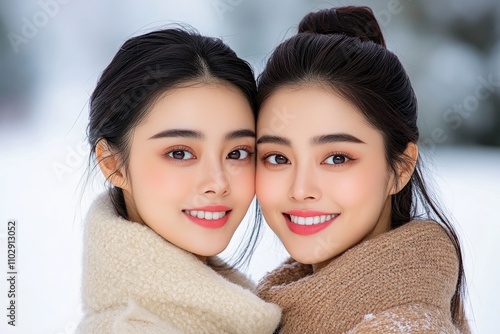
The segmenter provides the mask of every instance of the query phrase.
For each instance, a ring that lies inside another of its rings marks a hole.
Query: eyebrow
[[[331,134],[313,137],[311,141],[312,145],[317,145],[329,143],[345,142],[356,143],[360,143],[365,144],[365,142],[354,136],[346,133],[340,133],[336,134]]]
[[[313,137],[310,142],[314,145],[319,145],[329,143],[344,142],[357,143],[361,143],[366,144],[362,140],[352,135],[344,133],[337,134],[332,134]],[[290,147],[292,142],[288,139],[283,137],[277,136],[263,135],[257,140],[257,144],[269,143],[281,145]]]
[[[256,143],[259,144],[270,143],[282,145],[291,147],[291,143],[290,140],[286,139],[287,138],[276,136],[264,135],[259,138],[258,139]]]
[[[249,137],[254,138],[256,137],[256,135],[254,131],[247,129],[239,129],[241,130],[236,130],[228,133],[225,137],[226,140],[231,140],[236,139]]]
[[[168,129],[170,130],[165,130],[158,133],[148,139],[168,138],[177,137],[199,139],[204,139],[205,137],[203,133],[198,131],[181,129]],[[247,129],[241,129],[232,131],[225,135],[225,140],[230,140],[248,137],[255,138],[256,135],[254,131]]]
[[[189,138],[202,139],[204,138],[204,136],[201,132],[197,131],[180,129],[168,129],[170,130],[165,130],[158,133],[149,138],[150,139],[166,138],[177,137]]]

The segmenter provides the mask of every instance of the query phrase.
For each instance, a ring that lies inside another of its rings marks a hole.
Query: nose
[[[200,182],[198,186],[198,192],[200,195],[211,196],[226,196],[230,194],[230,190],[229,177],[228,173],[224,170],[221,163],[215,159],[212,159],[203,165],[200,171],[201,175]]]
[[[289,190],[289,198],[295,201],[318,201],[321,197],[321,189],[319,185],[321,181],[318,178],[318,176],[312,166],[302,166],[296,169]]]

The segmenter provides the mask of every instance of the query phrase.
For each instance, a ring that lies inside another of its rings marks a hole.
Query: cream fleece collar
[[[90,314],[125,306],[133,301],[165,322],[173,325],[185,333],[272,333],[280,319],[280,309],[276,305],[265,303],[248,290],[230,282],[235,280],[234,276],[225,278],[208,266],[203,264],[193,255],[170,244],[146,226],[128,221],[118,216],[106,195],[102,195],[94,203],[87,218],[84,237],[85,246],[84,255],[83,294],[84,312]]]

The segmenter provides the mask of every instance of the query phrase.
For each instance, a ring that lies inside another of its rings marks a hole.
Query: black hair
[[[238,89],[248,101],[256,119],[256,111],[254,100],[257,91],[254,74],[248,63],[238,57],[233,50],[219,39],[200,35],[192,29],[170,28],[151,32],[128,39],[120,48],[100,77],[90,99],[89,123],[87,129],[88,139],[91,149],[89,162],[95,158],[96,146],[100,140],[105,140],[108,146],[120,156],[121,166],[126,169],[129,157],[131,132],[146,116],[155,100],[170,89],[195,82],[202,83],[215,82],[232,86]],[[251,226],[251,233],[248,245],[236,259],[235,265],[246,262],[255,248],[259,233],[261,222],[260,209],[256,206],[255,224]],[[108,193],[117,213],[126,219],[128,218],[124,195],[122,189],[108,183]]]
[[[408,76],[398,58],[385,47],[385,43],[381,29],[371,9],[367,7],[349,6],[327,9],[307,14],[299,24],[298,33],[282,43],[274,50],[258,80],[258,92],[256,103],[259,108],[270,95],[281,87],[314,83],[326,85],[355,105],[363,114],[370,124],[382,134],[384,140],[386,160],[397,180],[396,167],[406,162],[404,153],[409,143],[418,143],[419,131],[417,124],[417,100]],[[459,264],[459,273],[456,291],[451,302],[450,309],[454,322],[460,326],[464,324],[463,303],[465,292],[465,276],[461,248],[457,234],[449,220],[441,210],[427,189],[422,173],[421,162],[418,158],[414,172],[405,187],[397,193],[391,196],[391,228],[396,228],[414,220],[432,219],[440,223],[449,235],[457,253]]]

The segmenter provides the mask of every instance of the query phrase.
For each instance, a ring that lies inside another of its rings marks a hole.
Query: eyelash
[[[349,163],[355,160],[355,159],[352,158],[352,156],[344,152],[332,152],[326,155],[326,157],[322,160],[321,164],[322,164],[335,167],[341,167],[341,166]],[[344,162],[339,164],[326,164],[325,161],[326,160],[331,157],[336,157],[334,156],[339,156],[343,157],[347,159],[348,160]]]
[[[289,163],[289,159],[283,154],[279,152],[270,152],[261,157],[261,160],[267,167],[272,168],[277,168],[285,164],[273,164],[270,163],[266,160],[270,157],[276,155],[282,156],[286,158],[288,162],[286,163],[287,165]]]
[[[196,159],[196,155],[194,153],[189,147],[183,146],[174,146],[176,147],[169,148],[167,152],[164,153],[164,156],[168,159],[172,160],[173,162],[180,163],[190,160]],[[168,155],[170,154],[177,151],[183,151],[187,152],[193,156],[193,158],[187,159],[176,159]]]
[[[189,160],[197,159],[195,154],[194,153],[189,147],[183,146],[176,146],[171,148],[166,152],[164,154],[165,157],[174,161],[175,162],[181,162]],[[231,150],[228,154],[228,155],[233,152],[235,151],[244,150],[248,155],[246,158],[242,159],[229,159],[231,160],[242,161],[249,160],[254,156],[255,152],[254,150],[247,146],[240,146]],[[177,151],[183,151],[187,152],[193,156],[193,158],[187,159],[176,159],[168,155],[170,154]]]
[[[327,154],[321,163],[323,165],[332,166],[336,168],[340,167],[350,162],[355,160],[352,156],[344,152],[332,152],[328,154]],[[289,164],[290,160],[283,154],[278,152],[270,152],[261,157],[261,161],[267,166],[271,168],[276,168],[286,164]],[[282,156],[287,159],[287,163],[283,164],[273,164],[268,162],[267,159],[272,156],[273,156],[277,155]],[[326,164],[325,161],[326,160],[331,157],[336,157],[334,156],[339,156],[343,157],[347,159],[348,160],[344,162],[339,164]]]
[[[242,161],[249,160],[254,156],[255,152],[253,149],[248,146],[240,146],[231,150],[228,154],[228,155],[233,152],[235,151],[242,150],[247,152],[248,154],[248,156],[246,158],[242,159],[229,159],[231,160]]]

